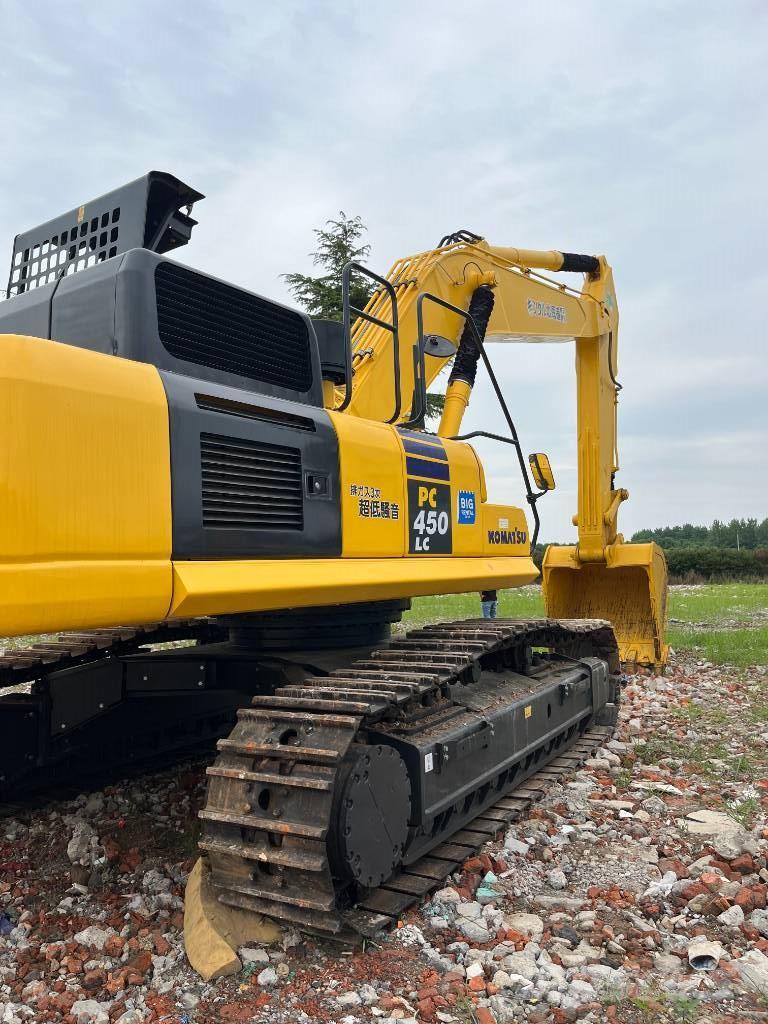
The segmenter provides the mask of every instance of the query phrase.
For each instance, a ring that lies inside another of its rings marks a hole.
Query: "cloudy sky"
[[[768,379],[765,320],[768,303],[768,103],[768,5],[762,0],[675,2],[433,2],[203,2],[61,3],[0,0],[0,82],[3,98],[0,180],[0,252],[10,257],[13,235],[154,168],[172,172],[209,196],[195,210],[201,222],[183,260],[277,299],[287,298],[281,272],[311,269],[312,229],[340,209],[362,216],[369,228],[372,267],[384,271],[396,257],[427,249],[448,231],[468,227],[500,245],[605,253],[614,267],[621,315],[620,377],[624,384],[620,414],[621,484],[631,491],[620,522],[625,534],[646,526],[768,514]],[[575,421],[573,351],[565,345],[494,349],[495,361],[526,448],[549,451],[560,486],[542,505],[544,538],[566,540],[575,506]],[[519,479],[506,451],[485,448],[493,499],[519,501]],[[474,427],[499,428],[492,401],[480,400],[468,422]]]

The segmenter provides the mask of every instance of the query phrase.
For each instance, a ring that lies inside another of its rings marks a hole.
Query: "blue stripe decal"
[[[448,459],[444,447],[431,446],[421,443],[404,439],[403,443],[406,453],[415,455],[419,455],[438,460],[447,463]]]
[[[439,436],[425,432],[412,431],[407,429],[398,427],[398,432],[402,438],[420,442],[433,442],[442,446],[442,441]]]
[[[413,457],[407,457],[406,461],[407,471],[408,475],[422,477],[435,480],[443,480],[448,481],[450,478],[448,463],[431,462],[421,459]]]

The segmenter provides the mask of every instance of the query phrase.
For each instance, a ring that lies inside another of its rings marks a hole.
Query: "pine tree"
[[[350,261],[360,262],[366,259],[370,252],[370,244],[360,242],[366,229],[360,216],[349,217],[341,210],[338,219],[328,219],[324,228],[313,229],[317,240],[317,249],[311,253],[314,265],[322,268],[325,272],[318,276],[291,273],[283,275],[293,296],[304,308],[310,316],[338,320],[342,320],[342,272],[345,265]],[[351,304],[359,308],[365,308],[372,292],[368,282],[353,278],[350,289]]]
[[[314,265],[323,269],[324,273],[314,276],[297,273],[290,273],[282,275],[294,297],[310,316],[336,320],[343,319],[342,288],[342,274],[344,266],[349,262],[363,262],[370,254],[370,245],[361,241],[367,229],[360,216],[348,217],[344,211],[339,211],[339,219],[329,219],[323,228],[313,229],[318,243],[315,251],[311,253]],[[350,302],[354,306],[363,310],[371,296],[373,289],[367,280],[353,275],[350,287]],[[444,395],[437,393],[427,393],[427,420],[435,420],[440,417],[444,403]]]

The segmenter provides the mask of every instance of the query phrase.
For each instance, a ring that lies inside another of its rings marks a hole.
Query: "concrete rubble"
[[[239,972],[206,984],[188,968],[182,941],[184,884],[196,858],[195,817],[204,795],[204,765],[200,761],[0,819],[0,1024],[206,1024],[216,1022],[294,1022],[490,1024],[669,1020],[731,1024],[768,1019],[768,754],[765,731],[749,719],[754,674],[709,665],[687,655],[673,657],[665,677],[642,673],[627,678],[618,734],[496,841],[488,844],[392,931],[354,952],[288,930],[271,946],[254,942],[238,950]]]

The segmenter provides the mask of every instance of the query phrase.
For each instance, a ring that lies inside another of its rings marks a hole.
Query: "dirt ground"
[[[202,761],[22,811],[0,820],[0,1024],[34,1021],[73,1024],[207,1024],[211,1022],[426,1022],[498,1024],[515,1021],[718,1022],[767,1021],[768,1012],[768,668],[732,669],[681,654],[673,656],[665,677],[642,674],[628,677],[617,736],[496,842],[489,845],[392,933],[354,952],[286,931],[279,946],[242,950],[243,969],[238,975],[204,985],[185,962],[182,937],[184,882],[195,860],[196,815],[205,794]]]

